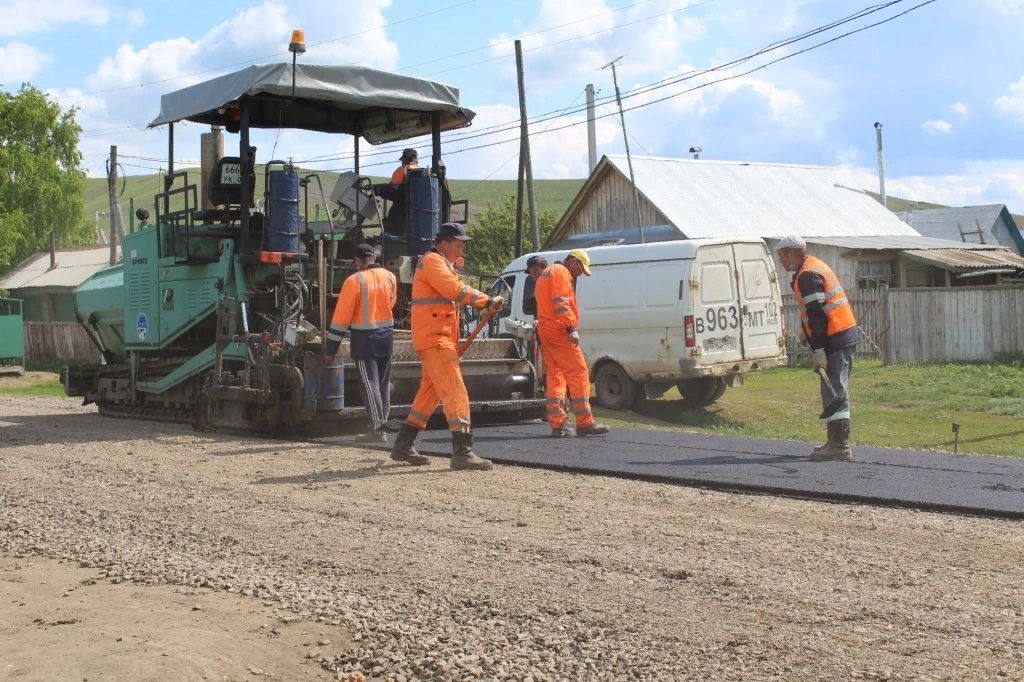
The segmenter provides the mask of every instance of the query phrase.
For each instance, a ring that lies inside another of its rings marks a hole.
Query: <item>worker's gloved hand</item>
[[[827,370],[827,355],[824,349],[814,350],[812,354],[812,371],[817,372],[819,368]]]
[[[580,336],[578,330],[573,330],[569,332],[569,337],[570,343],[575,346],[578,346],[580,342]]]
[[[490,307],[496,311],[500,311],[503,307],[504,303],[504,300],[502,296],[495,296],[491,298],[491,303]]]

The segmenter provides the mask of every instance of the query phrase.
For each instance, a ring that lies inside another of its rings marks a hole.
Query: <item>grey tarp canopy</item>
[[[232,121],[230,105],[245,97],[249,111],[249,126],[257,128],[297,128],[330,133],[361,135],[372,144],[409,138],[430,133],[432,112],[441,115],[441,130],[450,130],[467,126],[476,114],[459,106],[459,89],[441,83],[363,67],[301,64],[294,66],[295,97],[292,101],[293,65],[285,63],[265,65],[256,65],[163,95],[160,114],[148,125],[152,127],[184,120],[228,127],[237,126],[237,115]]]

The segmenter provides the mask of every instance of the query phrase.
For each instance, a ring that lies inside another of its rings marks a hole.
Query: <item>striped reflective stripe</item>
[[[554,313],[557,314],[565,314],[570,312],[570,309],[567,307],[561,306],[554,308]]]
[[[553,303],[561,303],[569,301],[567,296],[557,296],[559,297],[554,297],[552,300]]]
[[[464,285],[460,290],[455,299],[461,302],[466,294],[468,293],[469,289],[468,285]]]
[[[587,403],[589,402],[589,398],[585,397],[580,397],[582,398],[574,398],[572,401],[573,404],[580,404]]]
[[[369,323],[370,319],[369,298],[369,292],[365,276],[363,272],[356,273],[356,278],[360,288],[361,300],[362,323]]]
[[[549,404],[559,404],[563,402],[563,398],[557,397],[550,397],[552,398],[547,398],[546,401]]]
[[[454,430],[460,428],[472,425],[469,417],[462,416],[458,416],[453,419],[448,420],[450,430]]]
[[[342,337],[341,333],[336,333],[333,329],[328,331],[326,336],[328,340],[333,341],[341,341]]]
[[[552,416],[557,415],[562,413],[564,411],[559,407],[548,407],[546,411],[547,415]]]
[[[410,408],[409,417],[416,419],[420,421],[425,422],[429,420],[430,415],[428,415]]]
[[[545,270],[538,276],[541,277],[551,277],[551,273],[550,270]]]
[[[824,310],[828,311],[848,304],[848,300],[844,295],[843,297],[830,303],[824,305]]]
[[[388,329],[393,328],[394,325],[393,320],[387,320],[377,323],[353,324],[351,329],[360,330],[367,330]]]
[[[808,303],[816,301],[823,302],[826,298],[826,294],[819,292],[815,292],[804,297],[804,301],[805,305]]]
[[[441,297],[427,297],[425,298],[412,299],[411,305],[446,304],[455,305],[454,301]]]

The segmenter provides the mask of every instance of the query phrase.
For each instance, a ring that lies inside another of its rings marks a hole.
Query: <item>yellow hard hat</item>
[[[576,249],[569,252],[568,256],[576,259],[582,265],[583,273],[588,276],[592,275],[590,268],[591,261],[589,255],[583,249]]]

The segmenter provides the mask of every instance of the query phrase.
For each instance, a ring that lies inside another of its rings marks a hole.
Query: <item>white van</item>
[[[727,386],[740,385],[744,373],[786,364],[783,322],[778,277],[766,245],[761,239],[711,239],[587,247],[593,276],[579,278],[577,298],[581,311],[581,346],[590,365],[597,403],[612,409],[630,409],[644,390],[648,397],[658,397],[675,384],[689,404],[703,406],[718,400]],[[510,298],[494,331],[503,336],[519,326],[511,321],[531,322],[534,316],[524,311],[533,295],[533,280],[524,272],[529,253],[510,263],[490,290]],[[542,252],[550,264],[563,259],[569,251]]]

